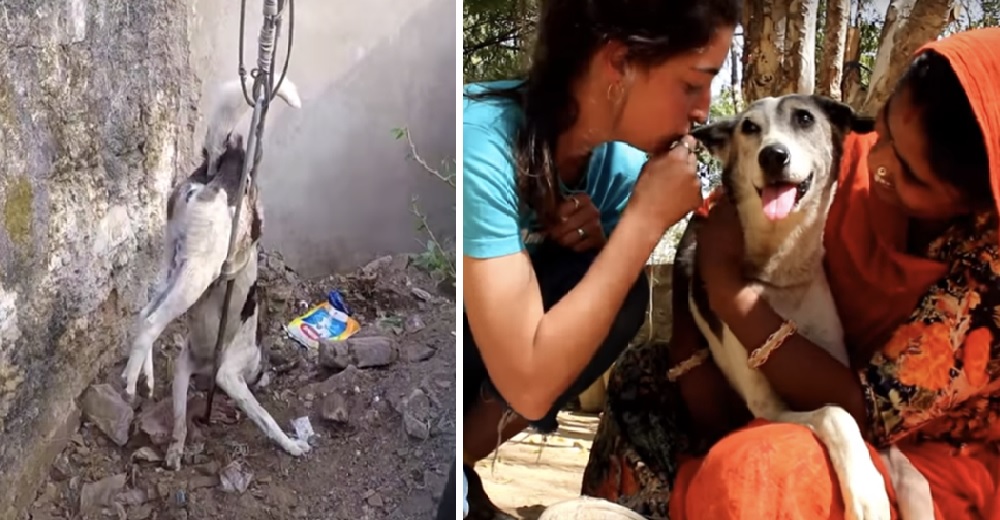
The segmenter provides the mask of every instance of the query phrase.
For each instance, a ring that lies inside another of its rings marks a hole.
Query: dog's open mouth
[[[797,184],[786,182],[773,183],[756,190],[762,201],[764,214],[769,220],[774,221],[786,218],[795,208],[810,188],[813,180],[813,174],[810,174],[807,178]]]

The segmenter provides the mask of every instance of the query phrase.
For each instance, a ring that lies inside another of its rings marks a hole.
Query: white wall
[[[433,164],[455,157],[455,0],[296,0],[295,37],[288,76],[297,83],[304,102],[301,111],[277,105],[269,113],[259,180],[265,203],[264,245],[282,252],[291,266],[310,276],[355,267],[379,254],[418,250],[422,241],[410,208],[411,196],[417,195],[435,233],[455,237],[454,189],[430,178],[418,165],[407,159],[408,146],[392,136],[393,127],[410,127],[421,154]],[[193,61],[202,78],[203,107],[220,81],[237,77],[239,1],[204,1],[197,3],[192,42]],[[261,0],[248,0],[245,61],[250,69],[256,62],[256,39],[260,24]],[[285,55],[283,39],[278,56]],[[200,124],[196,136],[200,140],[203,129]]]

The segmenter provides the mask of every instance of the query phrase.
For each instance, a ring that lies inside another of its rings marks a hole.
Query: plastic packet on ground
[[[350,316],[346,304],[338,291],[331,291],[327,301],[314,306],[305,313],[288,323],[285,328],[288,335],[307,348],[318,349],[320,339],[331,341],[343,341],[360,330],[360,325],[357,320]]]

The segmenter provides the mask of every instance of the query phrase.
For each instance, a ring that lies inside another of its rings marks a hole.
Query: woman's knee
[[[788,424],[760,424],[736,432],[720,440],[709,452],[692,478],[684,500],[687,518],[747,519],[752,518],[829,518],[832,513],[843,510],[839,503],[839,494],[825,449],[812,432],[806,427]]]

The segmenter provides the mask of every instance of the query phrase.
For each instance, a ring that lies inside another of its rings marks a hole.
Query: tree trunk
[[[775,22],[772,16],[772,0],[762,0],[758,2],[754,1],[749,2],[753,10],[751,23],[752,31],[745,31],[745,48],[744,55],[746,62],[746,68],[744,72],[744,98],[747,104],[760,98],[773,95],[778,86],[781,72],[781,57],[776,33]]]
[[[788,47],[786,43],[786,37],[788,30],[788,23],[789,7],[786,0],[776,2],[772,1],[766,3],[770,9],[770,18],[774,25],[774,39],[780,61],[784,61],[784,57]]]
[[[910,62],[916,49],[925,43],[936,39],[944,29],[955,0],[894,0],[890,5],[879,43],[879,48],[865,101],[861,109],[863,113],[873,115],[888,98],[897,81]]]
[[[752,89],[751,84],[753,80],[749,73],[756,70],[752,57],[758,52],[759,44],[761,9],[758,1],[749,0],[744,3],[742,26],[743,29],[741,59],[742,74],[740,80],[740,91],[744,101],[750,100],[749,94]]]
[[[866,91],[862,84],[860,60],[861,56],[861,30],[857,27],[850,27],[847,32],[845,47],[845,58],[843,76],[841,83],[842,100],[858,110],[864,102]]]
[[[779,94],[813,94],[815,85],[815,30],[818,7],[818,0],[792,0],[788,5],[786,30],[784,36],[784,51],[783,68],[785,73],[783,84],[780,88]]]
[[[850,12],[850,0],[827,0],[827,8],[826,12],[821,63],[817,66],[819,75],[817,82],[817,93],[839,100],[843,99],[841,87],[845,57],[845,48],[847,35],[848,19]]]

